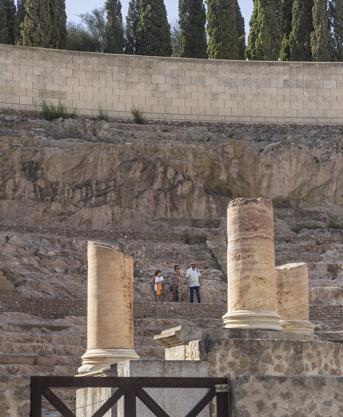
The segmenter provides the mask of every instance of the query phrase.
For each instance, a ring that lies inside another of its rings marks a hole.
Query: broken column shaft
[[[228,290],[228,311],[223,318],[225,328],[253,329],[280,330],[279,317],[276,311],[276,281],[273,224],[273,214],[271,201],[260,198],[252,199],[239,198],[231,202],[228,207],[227,218],[228,247],[227,262]]]
[[[82,365],[78,373],[97,372],[115,363],[126,360],[139,358],[134,350],[133,305],[133,259],[121,251],[108,245],[88,241],[88,287],[87,310],[87,351],[82,358]]]
[[[313,335],[314,329],[313,325],[309,322],[309,285],[308,266],[304,263],[293,263],[280,266],[276,268],[277,280],[277,312],[279,313],[281,320],[281,324],[285,332],[309,335]]]

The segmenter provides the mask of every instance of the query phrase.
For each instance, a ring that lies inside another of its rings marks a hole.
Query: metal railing
[[[230,417],[230,390],[227,378],[184,378],[162,377],[31,377],[30,410],[30,417],[42,417],[42,401],[43,397],[60,413],[62,417],[77,417],[67,406],[51,389],[69,389],[73,388],[77,389],[88,388],[112,388],[116,390],[93,415],[92,417],[103,417],[111,408],[115,406],[119,399],[124,398],[124,417],[137,417],[137,397],[156,417],[170,417],[154,399],[146,392],[145,388],[188,389],[207,389],[207,393],[203,397],[186,415],[181,417],[195,417],[216,398],[216,417]]]

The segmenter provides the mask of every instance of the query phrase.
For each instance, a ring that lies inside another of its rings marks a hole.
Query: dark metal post
[[[30,396],[30,417],[42,417],[42,394],[40,385],[36,384],[34,380],[35,379],[31,379]]]
[[[229,396],[229,386],[227,385],[217,385],[215,386],[216,390],[216,395],[217,413],[217,417],[230,417]]]
[[[129,390],[125,392],[124,409],[124,417],[136,417],[136,392],[133,390]]]

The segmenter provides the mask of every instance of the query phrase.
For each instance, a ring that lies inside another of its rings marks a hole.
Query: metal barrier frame
[[[95,412],[92,417],[103,417],[118,401],[122,397],[124,397],[124,417],[137,417],[136,400],[138,398],[144,403],[146,407],[158,417],[170,417],[148,393],[143,388],[164,388],[175,389],[180,388],[189,389],[193,389],[197,388],[202,389],[207,388],[208,392],[193,408],[185,417],[195,417],[216,397],[216,417],[230,417],[230,387],[226,378],[189,378],[157,377],[31,377],[30,406],[30,417],[42,417],[42,397],[44,396],[57,411],[64,417],[76,417],[74,413],[54,394],[51,388],[73,388],[77,389],[86,388],[117,388],[113,395]]]

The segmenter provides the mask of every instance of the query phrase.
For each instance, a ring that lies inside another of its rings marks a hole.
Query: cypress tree
[[[179,19],[180,35],[179,39],[180,45],[180,57],[199,58],[207,58],[207,46],[206,31],[205,27],[206,23],[206,12],[203,0],[179,0]]]
[[[292,10],[292,28],[289,39],[290,59],[294,61],[311,61],[311,52],[310,35],[313,30],[312,15],[313,0],[294,0]]]
[[[330,25],[332,36],[332,53],[334,61],[343,61],[343,0],[331,0],[329,4]]]
[[[49,38],[49,42],[47,46],[54,49],[57,42],[58,36],[59,36],[56,24],[57,19],[56,8],[56,0],[46,0],[48,5],[48,18]]]
[[[248,37],[248,44],[246,50],[246,57],[249,59],[256,59],[254,54],[254,50],[255,46],[258,36],[259,27],[258,26],[258,20],[259,10],[257,6],[256,8],[255,0],[253,0],[254,2],[254,6],[252,15],[250,21],[250,29]]]
[[[126,21],[126,29],[125,52],[128,54],[137,54],[138,52],[137,44],[138,36],[138,27],[140,19],[141,10],[140,5],[140,0],[130,0],[128,10]]]
[[[293,0],[283,0],[282,5],[282,40],[281,45],[280,58],[282,61],[286,61],[290,60],[290,55],[289,38],[292,27],[292,6]]]
[[[245,24],[243,15],[242,15],[238,0],[235,0],[236,14],[237,26],[237,30],[239,46],[239,59],[244,60],[245,58],[245,51],[246,47],[245,40]]]
[[[21,34],[20,36],[21,30],[21,25],[23,24],[26,13],[25,10],[25,0],[18,0],[17,3],[17,9],[16,18],[15,29],[16,43],[19,44],[21,43]]]
[[[0,43],[7,44],[15,44],[15,22],[16,8],[13,0],[0,0]]]
[[[121,6],[120,0],[106,0],[105,7],[107,15],[106,29],[105,40],[105,52],[110,53],[122,53],[124,48],[124,43],[123,28]]]
[[[281,0],[254,0],[254,11],[250,22],[251,28],[251,33],[249,34],[248,45],[246,54],[249,59],[258,60],[278,60],[281,46],[282,13]]]
[[[314,3],[312,11],[313,19],[313,31],[311,34],[311,45],[312,61],[330,61],[331,57],[330,50],[329,20],[328,17],[327,4],[327,0],[314,0]]]
[[[49,17],[49,3],[45,0],[25,0],[25,16],[24,21],[21,27],[21,44],[25,46],[50,47],[50,29],[49,25],[51,24]]]
[[[141,13],[138,28],[137,50],[140,55],[163,56],[172,56],[172,51],[170,27],[167,18],[167,12],[163,0],[141,0]]]
[[[208,22],[207,28],[209,37],[208,50],[209,57],[213,59],[239,59],[239,38],[237,30],[237,20],[235,0],[208,0],[208,12],[207,16]]]
[[[66,9],[65,0],[55,0],[56,2],[55,6],[56,8],[55,17],[56,15],[55,23],[58,33],[57,39],[54,47],[59,48],[57,49],[62,49],[66,47],[67,39],[67,20]]]

